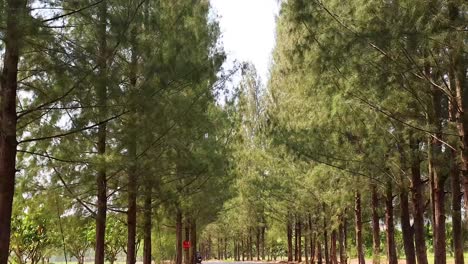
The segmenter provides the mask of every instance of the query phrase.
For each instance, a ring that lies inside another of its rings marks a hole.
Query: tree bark
[[[145,192],[144,209],[144,239],[143,260],[143,264],[151,264],[152,258],[151,254],[152,246],[151,236],[152,232],[152,208],[151,204],[152,202],[152,184],[147,184]]]
[[[195,218],[192,217],[190,220],[190,238],[191,242],[190,259],[192,264],[195,264],[196,262],[197,243],[197,227]]]
[[[461,213],[461,199],[462,195],[460,185],[460,176],[459,171],[455,163],[456,157],[456,153],[452,150],[451,165],[451,176],[452,198],[452,227],[453,225],[452,234],[454,246],[455,260],[455,264],[464,264],[463,239],[463,233]]]
[[[436,224],[435,215],[435,194],[434,175],[432,166],[432,162],[431,162],[428,157],[428,164],[429,162],[428,169],[429,178],[430,190],[430,200],[431,208],[430,206],[431,212],[431,225],[433,229],[432,232],[433,238],[432,236],[433,242],[433,249],[434,253],[436,252],[437,238],[437,236],[435,228]],[[431,145],[430,140],[431,142],[430,138],[428,141],[428,145]],[[437,260],[435,259],[433,264],[437,264]]]
[[[321,264],[323,263],[322,258],[322,249],[320,241],[317,241],[317,264]]]
[[[183,241],[182,234],[182,213],[180,209],[178,208],[177,207],[176,218],[176,259],[175,264],[182,264],[182,258],[183,260],[182,251],[182,245]]]
[[[104,106],[99,108],[100,113],[99,114],[100,118],[105,118],[107,114],[107,61],[107,0],[103,0],[99,7],[99,25],[98,29],[99,39],[99,45],[97,61],[99,73],[99,80],[96,93],[97,93],[98,103],[99,105]],[[102,164],[98,169],[97,176],[97,204],[96,227],[95,261],[95,264],[104,264],[105,258],[105,234],[107,211],[107,172],[106,165]],[[103,123],[98,126],[98,133],[97,152],[101,160],[105,160],[106,148],[107,124]]]
[[[336,230],[334,229],[331,234],[331,248],[330,252],[331,258],[331,263],[334,264],[338,264],[337,251],[337,237]]]
[[[207,256],[207,259],[211,259],[213,255],[212,254],[212,242],[211,235],[209,235],[208,238]]]
[[[249,236],[248,240],[249,254],[249,260],[252,261],[253,261],[253,250],[252,233],[252,228],[249,228]]]
[[[302,262],[302,223],[300,219],[299,219],[297,223],[298,227],[297,226],[297,231],[296,235],[298,240],[297,248],[298,246],[297,252],[298,250],[298,262]]]
[[[234,246],[233,250],[234,254],[234,261],[239,261],[238,258],[238,246],[237,241],[234,241],[233,248]]]
[[[359,191],[358,190],[355,194],[355,219],[356,239],[356,243],[358,258],[358,264],[365,264],[365,258],[363,246],[362,229],[362,220],[361,199],[361,195]]]
[[[435,177],[436,183],[435,186],[435,197],[434,204],[435,206],[434,210],[435,214],[435,224],[434,233],[436,238],[435,253],[435,257],[437,260],[437,264],[446,264],[446,242],[445,211],[445,191],[442,182],[436,180],[439,177]]]
[[[343,221],[345,221],[344,217],[342,215],[341,220],[341,221],[339,225],[338,240],[339,246],[340,264],[346,264],[346,250],[344,240],[344,226]]]
[[[465,113],[468,113],[468,82],[466,76],[466,67],[467,63],[466,56],[463,55],[463,50],[466,44],[464,41],[465,37],[462,33],[458,32],[454,29],[463,26],[466,22],[464,19],[463,11],[461,11],[456,1],[448,1],[449,20],[452,28],[452,44],[449,49],[450,59],[451,85],[452,90],[455,90],[457,110],[456,113],[457,129],[460,139],[461,153],[461,160],[462,162],[460,167],[462,178],[462,183],[464,186],[464,202],[466,218],[468,218],[468,115]]]
[[[9,254],[13,200],[15,188],[16,160],[17,142],[16,138],[17,122],[16,103],[18,80],[18,61],[19,63],[22,30],[20,27],[22,18],[25,13],[26,1],[22,0],[8,0],[6,3],[6,31],[4,36],[5,50],[3,64],[3,70],[0,76],[0,133],[2,136],[0,138],[0,264],[7,264]]]
[[[293,233],[291,224],[290,217],[288,217],[287,226],[287,235],[288,253],[288,261],[293,261],[293,254],[292,237],[292,233]]]
[[[343,217],[343,233],[344,245],[346,260],[347,262],[348,257],[347,253],[348,245],[348,222],[346,217]],[[346,213],[346,208],[345,210],[345,215]]]
[[[265,228],[266,230],[265,226],[262,226],[261,229],[261,254],[262,260],[265,260]]]
[[[186,216],[185,224],[184,229],[185,236],[184,240],[186,241],[190,241],[191,243],[190,234],[190,221],[188,217]],[[187,264],[191,264],[190,255],[190,250],[184,248],[184,256],[185,260],[184,263]]]
[[[434,237],[435,245],[434,243],[435,263],[438,264],[446,264],[446,252],[445,201],[445,195],[444,184],[449,175],[443,169],[443,165],[446,163],[445,158],[446,153],[442,149],[442,145],[440,141],[432,137],[429,139],[428,150],[428,162],[430,171],[431,187],[431,195],[433,198],[433,205]],[[432,105],[432,111],[429,117],[429,124],[435,126],[436,136],[438,139],[442,138],[442,115],[441,111],[442,103],[442,91],[438,88],[431,85]],[[431,76],[433,69],[426,63],[424,69],[426,76]]]
[[[379,264],[380,262],[380,228],[379,217],[378,213],[379,203],[377,189],[374,183],[371,187],[372,195],[372,223],[373,245],[373,264]]]
[[[257,261],[260,261],[260,255],[261,251],[260,248],[261,240],[260,242],[261,238],[261,232],[260,228],[257,228],[256,237],[256,247]]]
[[[136,260],[136,236],[137,214],[137,190],[138,186],[137,167],[137,143],[136,128],[134,123],[137,118],[136,114],[136,110],[131,113],[133,117],[127,129],[127,138],[129,162],[128,172],[127,170],[128,178],[127,186],[128,190],[128,201],[127,224],[128,231],[127,238],[127,264],[135,264]],[[132,26],[131,35],[131,61],[129,78],[131,90],[130,93],[130,98],[134,97],[133,93],[135,93],[137,88],[137,68],[138,64],[137,55],[137,46],[136,41],[137,33],[136,26]],[[130,102],[130,109],[134,110],[136,107],[135,102]]]
[[[386,191],[386,205],[385,218],[387,229],[386,233],[387,233],[386,239],[387,243],[387,258],[389,264],[398,264],[398,261],[396,249],[395,236],[394,218],[393,209],[393,199],[392,186],[391,182],[387,182]]]
[[[310,252],[311,264],[314,264],[315,262],[315,244],[316,237],[315,232],[313,232],[312,218],[310,213],[309,212],[308,219],[308,224],[310,240]]]
[[[324,242],[324,248],[325,262],[326,264],[330,264],[329,249],[328,239],[328,235],[326,223],[326,221],[324,218],[324,228],[323,232]]]
[[[294,237],[295,241],[294,246],[294,261],[298,261],[299,259],[299,255],[298,238],[298,223],[296,218],[295,220]]]
[[[242,261],[245,261],[245,254],[244,243],[244,239],[242,238],[241,242],[242,256]]]
[[[308,237],[309,237],[307,233],[308,231],[306,228],[306,232],[304,236],[304,247],[305,251],[304,249],[305,260],[306,264],[309,264],[309,256],[308,251],[309,241]]]
[[[408,190],[404,186],[400,193],[400,220],[402,227],[402,232],[403,238],[404,248],[406,259],[406,264],[416,264],[416,260],[414,243],[414,239],[413,230],[410,223],[410,217],[408,197]]]
[[[449,101],[449,118],[451,122],[456,122],[460,141],[460,150],[461,162],[460,167],[457,167],[457,158],[458,154],[456,150],[451,150],[450,162],[451,166],[450,174],[452,191],[452,223],[453,227],[452,231],[453,243],[455,256],[455,264],[464,264],[463,247],[463,230],[461,216],[461,199],[462,195],[461,188],[460,173],[464,183],[468,185],[468,119],[465,113],[468,109],[466,103],[468,99],[468,95],[467,80],[465,75],[467,62],[460,50],[465,46],[462,35],[453,30],[451,34],[457,34],[453,38],[453,44],[449,50],[450,59],[449,76],[451,93],[455,95],[455,102],[453,99]],[[448,6],[450,23],[454,26],[463,25],[463,20],[460,15],[460,11],[455,1],[449,1]],[[465,210],[468,217],[468,188],[465,184]]]
[[[316,247],[315,249],[316,245],[316,237],[315,232],[311,237],[311,243],[310,247],[311,253],[311,264],[314,264],[315,263]]]
[[[228,239],[226,236],[223,241],[224,243],[224,252],[223,250],[224,254],[222,255],[224,255],[224,259],[228,259],[227,248],[228,243]]]
[[[222,258],[221,246],[222,242],[222,238],[218,237],[217,250],[218,260],[221,260]]]
[[[423,185],[424,184],[421,179],[420,161],[419,152],[419,141],[410,133],[411,159],[411,179],[412,201],[413,206],[414,210],[414,225],[413,223],[414,231],[417,264],[428,264],[426,242],[424,228],[424,212]]]

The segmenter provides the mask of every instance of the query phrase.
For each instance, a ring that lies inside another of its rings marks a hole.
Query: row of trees
[[[224,91],[224,84],[237,69],[220,74],[225,55],[218,41],[220,34],[216,19],[209,14],[209,2],[205,0],[137,0],[55,1],[0,0],[0,52],[3,58],[0,91],[0,264],[37,262],[57,255],[83,263],[92,249],[95,263],[114,262],[119,254],[125,253],[128,263],[135,263],[139,247],[142,252],[144,263],[150,263],[155,255],[164,259],[176,258],[176,263],[182,264],[182,230],[186,230],[185,239],[196,241],[197,231],[212,221],[228,195],[223,186],[229,183],[227,159],[229,155],[230,121],[215,99]],[[193,242],[190,254],[184,257],[189,264],[198,245]]]
[[[360,264],[365,263],[365,257],[372,255],[372,263],[380,263],[383,251],[389,264],[396,264],[399,258],[405,258],[407,263],[428,264],[428,252],[434,252],[435,264],[445,264],[449,252],[453,253],[456,264],[464,263],[463,212],[468,212],[467,127],[466,110],[468,97],[466,16],[468,7],[465,1],[403,1],[314,1],[292,0],[283,3],[278,21],[277,39],[270,79],[265,90],[260,89],[254,73],[245,75],[236,106],[239,113],[237,140],[234,148],[237,196],[225,204],[225,209],[215,228],[206,231],[206,237],[230,240],[231,256],[236,256],[237,244],[245,249],[250,258],[251,242],[266,229],[266,240],[268,245],[254,247],[258,253],[267,247],[274,253],[275,243],[280,243],[287,252],[288,260],[302,260],[332,263],[345,263],[349,257],[356,257]]]
[[[252,66],[242,67],[242,80],[222,108],[215,102],[227,79],[237,71],[220,74],[224,55],[218,44],[219,30],[210,14],[207,0],[150,1],[146,0],[48,1],[0,0],[0,50],[3,54],[0,100],[0,264],[6,264],[9,259],[19,263],[36,262],[51,255],[64,255],[84,262],[90,249],[94,249],[94,263],[113,262],[123,252],[129,264],[134,263],[141,243],[144,263],[174,258],[177,264],[193,262],[193,253],[199,249],[206,258],[273,259],[286,255],[289,261],[344,263],[353,256],[362,264],[370,253],[374,263],[379,263],[384,247],[388,263],[395,264],[403,256],[409,264],[428,264],[428,252],[434,252],[436,264],[446,264],[447,251],[453,251],[456,264],[464,263],[463,212],[468,212],[468,150],[466,106],[467,97],[466,2],[459,0],[339,1],[291,0],[283,3],[278,21],[277,38],[270,78],[264,90]],[[190,240],[193,247],[183,255],[182,240]]]

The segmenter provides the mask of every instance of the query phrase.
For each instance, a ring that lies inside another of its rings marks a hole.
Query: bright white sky
[[[254,64],[259,75],[264,83],[267,81],[269,67],[271,59],[271,53],[275,44],[275,38],[276,16],[279,10],[279,0],[210,0],[212,6],[219,18],[218,17],[222,33],[222,42],[225,50],[228,56],[227,63],[237,60],[239,62],[250,62]]]

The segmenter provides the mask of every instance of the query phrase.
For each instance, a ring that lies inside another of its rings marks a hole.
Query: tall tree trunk
[[[190,223],[190,241],[191,239],[190,262],[193,264],[197,263],[196,262],[197,243],[197,230],[196,219],[192,217]]]
[[[176,218],[176,259],[175,264],[182,264],[183,255],[182,254],[183,249],[182,248],[183,239],[182,234],[182,211],[178,208],[177,207]]]
[[[322,248],[320,242],[321,241],[317,241],[317,264],[321,264],[323,263],[322,258]]]
[[[237,241],[234,241],[233,247],[235,248],[233,249],[234,255],[234,261],[239,261],[238,258],[238,246]]]
[[[464,202],[466,218],[468,218],[468,114],[468,81],[466,77],[467,60],[463,50],[466,45],[465,40],[466,38],[462,32],[457,32],[456,28],[458,28],[466,24],[463,12],[458,5],[462,4],[455,1],[448,1],[448,12],[452,30],[450,35],[451,39],[451,44],[449,48],[450,60],[451,84],[452,91],[455,90],[457,109],[456,113],[457,129],[461,144],[461,165],[462,183],[464,186]]]
[[[260,242],[261,238],[261,232],[260,228],[257,228],[256,237],[256,247],[257,261],[260,261],[260,255],[261,251],[260,248],[261,240]]]
[[[331,248],[330,252],[331,258],[331,263],[334,264],[338,264],[337,251],[337,236],[336,231],[337,230],[333,229],[331,235]]]
[[[136,260],[136,236],[137,214],[137,190],[138,186],[137,171],[137,143],[136,128],[134,122],[138,117],[135,110],[136,106],[132,97],[135,97],[137,81],[137,65],[138,67],[136,38],[137,36],[137,27],[133,25],[131,32],[131,56],[130,75],[129,77],[131,90],[130,95],[131,100],[130,109],[133,110],[131,114],[133,117],[131,121],[132,122],[127,129],[127,138],[129,162],[128,172],[127,170],[128,178],[127,186],[128,190],[128,201],[127,224],[128,231],[127,236],[127,264],[135,264]]]
[[[241,247],[242,257],[242,261],[245,261],[245,249],[244,244],[244,240],[242,237],[241,242]]]
[[[17,115],[16,110],[16,103],[18,80],[18,65],[20,53],[21,40],[23,31],[20,27],[21,23],[21,19],[25,13],[26,1],[22,0],[8,0],[6,3],[6,31],[3,36],[5,45],[4,50],[3,70],[0,77],[0,133],[2,136],[0,138],[0,264],[7,264],[9,254],[11,227],[11,220],[15,185],[16,163],[16,149],[17,145],[16,134]]]
[[[300,219],[297,222],[298,228],[297,226],[297,231],[296,235],[298,240],[297,248],[298,246],[297,252],[298,250],[298,262],[302,262],[302,223]]]
[[[413,230],[410,223],[410,216],[408,196],[408,187],[406,178],[407,164],[407,160],[404,153],[402,148],[398,144],[398,149],[400,153],[400,166],[402,171],[400,174],[400,185],[401,185],[399,197],[400,197],[400,221],[402,229],[403,243],[406,259],[407,264],[416,264],[416,260],[414,244],[414,237]]]
[[[228,259],[227,244],[228,246],[228,239],[226,236],[223,241],[224,243],[224,252],[223,250],[224,254],[224,259]]]
[[[417,263],[420,264],[428,264],[426,242],[424,228],[424,212],[423,183],[421,179],[420,161],[419,152],[419,141],[410,133],[411,159],[411,178],[412,202],[414,209],[414,222],[413,226],[414,230],[415,243]]]
[[[261,228],[261,252],[262,260],[265,260],[265,232],[266,228],[267,227],[263,226]]]
[[[311,253],[311,264],[314,264],[315,263],[316,247],[316,235],[314,232],[311,237],[311,243],[310,247]]]
[[[304,237],[304,250],[305,260],[306,264],[309,264],[309,256],[308,251],[309,241],[308,237],[309,238],[307,227],[307,225],[305,225],[306,230],[304,231],[306,231]]]
[[[378,212],[379,204],[379,200],[377,191],[377,187],[373,183],[371,187],[372,195],[372,223],[373,245],[373,264],[379,264],[380,262],[380,225]]]
[[[395,238],[394,216],[393,211],[393,201],[392,184],[389,180],[386,187],[386,203],[385,220],[387,228],[387,234],[386,238],[387,246],[387,258],[389,264],[398,264],[398,260],[397,256]]]
[[[365,256],[363,247],[362,228],[362,218],[361,199],[361,195],[359,191],[358,190],[355,194],[355,219],[356,239],[356,243],[358,258],[358,264],[365,264]]]
[[[218,239],[217,247],[218,251],[217,249],[218,253],[217,251],[218,256],[218,260],[221,260],[222,258],[221,246],[222,242],[222,237],[221,239],[218,235],[218,237],[217,241]]]
[[[455,258],[455,264],[464,264],[463,239],[463,233],[461,213],[461,199],[462,195],[460,185],[460,175],[456,164],[455,163],[456,157],[456,153],[452,150],[451,165],[451,176],[452,198],[452,227],[453,225],[452,234],[454,246]]]
[[[435,221],[434,234],[436,238],[435,253],[435,257],[437,260],[437,264],[446,264],[446,237],[445,230],[446,232],[445,223],[445,192],[442,183],[438,183],[434,186],[436,186],[434,203],[435,207],[434,209],[435,215]]]
[[[408,191],[405,185],[402,189],[400,193],[400,223],[401,221],[403,239],[405,255],[407,264],[416,264],[416,260],[414,243],[414,239],[413,230],[410,223],[410,217],[408,197]]]
[[[325,219],[324,220],[324,227],[323,231],[324,243],[324,248],[325,262],[326,264],[330,264],[329,250],[328,237],[327,227]]]
[[[436,238],[435,253],[435,257],[437,260],[437,264],[446,264],[446,238],[445,215],[445,191],[443,185],[440,181],[436,181],[439,182],[435,184],[435,202],[434,200],[435,208],[435,224],[434,233]]]
[[[460,172],[465,184],[468,184],[468,119],[464,112],[468,110],[466,102],[468,99],[468,90],[466,76],[465,76],[467,61],[461,54],[459,49],[465,46],[462,36],[455,31],[452,31],[452,34],[456,34],[456,37],[452,37],[453,43],[449,51],[450,59],[449,76],[451,92],[455,99],[449,100],[449,118],[451,122],[456,122],[461,144],[460,145],[461,163],[459,169],[457,166],[457,158],[458,154],[456,150],[451,150],[451,155],[450,160],[451,168],[450,172],[452,192],[452,233],[455,257],[455,264],[464,264],[463,243],[463,230],[461,216],[461,199],[462,195],[461,190]],[[448,1],[449,19],[453,26],[463,25],[463,19],[460,19],[460,12],[459,8],[454,1]],[[468,189],[465,189],[465,211],[468,210]]]
[[[298,238],[298,222],[296,218],[295,220],[295,228],[294,239],[295,237],[294,251],[295,255],[294,256],[294,261],[298,261],[299,259],[299,248],[298,243],[299,245]]]
[[[434,174],[432,164],[432,162],[428,160],[429,165],[428,166],[429,181],[430,187],[430,198],[431,208],[430,206],[431,212],[431,225],[433,229],[433,233],[432,231],[433,237],[433,250],[435,254],[437,242],[437,235],[435,229],[436,224],[435,215],[435,193]],[[437,264],[437,260],[435,258],[434,262],[436,262],[433,264]],[[430,138],[428,144],[429,146],[430,144]]]
[[[444,184],[449,175],[443,169],[443,167],[446,162],[445,157],[446,153],[442,149],[442,145],[440,141],[432,137],[429,139],[428,154],[428,160],[431,178],[431,194],[433,198],[434,239],[435,243],[434,247],[435,259],[436,264],[446,264],[446,252],[445,201],[445,195]],[[438,88],[431,85],[432,105],[432,111],[429,117],[429,124],[435,127],[436,135],[435,135],[438,139],[442,138],[442,126],[443,121],[441,108],[442,106],[442,91]],[[431,67],[426,63],[424,69],[426,76],[430,77],[433,73]]]
[[[107,62],[107,0],[103,0],[99,7],[99,25],[98,30],[99,40],[99,48],[97,60],[99,75],[99,80],[96,93],[98,98],[98,104],[103,107],[99,107],[99,117],[104,119],[107,115]],[[105,258],[105,234],[107,211],[107,170],[105,164],[104,164],[99,167],[97,174],[97,204],[96,227],[95,260],[95,264],[104,264]],[[98,126],[98,135],[97,150],[100,160],[105,160],[106,150],[107,124],[103,123]]]
[[[151,237],[152,231],[152,205],[151,207],[152,199],[152,184],[147,184],[145,192],[144,209],[144,237],[143,260],[143,264],[151,264],[152,259],[151,255],[152,245]]]
[[[146,184],[145,190],[144,211],[144,231],[143,238],[144,236],[143,260],[143,264],[152,264],[152,215],[152,189],[154,183],[150,175],[150,178]],[[144,8],[144,27],[146,28],[150,26],[150,17],[149,13],[150,7],[150,1],[146,1]]]
[[[184,240],[186,241],[190,241],[191,243],[190,234],[190,221],[188,217],[186,216],[185,224],[184,229],[185,236]],[[185,260],[184,263],[187,264],[191,264],[190,255],[190,250],[188,249],[184,249],[184,256]]]
[[[211,235],[209,235],[208,238],[207,254],[207,258],[205,259],[211,259],[212,257],[212,242]]]
[[[308,224],[310,240],[310,248],[311,264],[314,264],[315,260],[315,244],[316,236],[314,231],[313,233],[312,217],[310,213],[309,212],[308,219]]]
[[[343,220],[343,233],[344,245],[346,260],[347,262],[348,258],[347,252],[348,246],[348,222],[346,217],[344,215]],[[346,208],[345,210],[345,215],[346,213]]]
[[[288,261],[293,261],[293,254],[292,237],[293,234],[291,222],[290,219],[290,218],[288,215],[287,228],[287,235],[288,253]]]
[[[346,250],[344,240],[344,225],[343,223],[345,220],[344,216],[342,216],[341,219],[339,226],[338,239],[339,246],[340,264],[346,264]]]
[[[252,228],[249,228],[249,237],[248,239],[249,243],[248,241],[249,251],[249,260],[252,261],[253,261],[253,245],[252,232]]]

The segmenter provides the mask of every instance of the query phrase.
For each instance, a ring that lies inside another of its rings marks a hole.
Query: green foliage
[[[325,231],[336,230],[353,219],[354,194],[361,193],[364,222],[371,218],[370,188],[375,186],[380,197],[387,185],[392,186],[395,194],[413,191],[411,174],[420,170],[423,182],[436,181],[438,190],[449,191],[446,181],[453,166],[462,168],[465,161],[463,105],[466,91],[466,4],[459,1],[402,0],[398,1],[325,1],[290,0],[282,2],[270,79],[265,85],[260,80],[253,65],[246,63],[227,73],[222,71],[225,54],[219,44],[220,28],[216,21],[211,19],[209,1],[176,0],[168,1],[103,1],[98,3],[87,1],[28,1],[27,14],[20,18],[23,38],[18,69],[17,138],[18,144],[16,188],[11,240],[12,261],[37,263],[43,257],[65,253],[83,263],[85,255],[95,246],[96,187],[98,175],[104,175],[106,203],[108,210],[105,242],[107,260],[113,264],[126,249],[128,224],[125,217],[134,193],[137,205],[137,244],[147,230],[141,230],[148,220],[153,226],[153,255],[159,263],[176,257],[174,229],[176,212],[182,212],[184,222],[195,222],[199,234],[199,250],[229,247],[229,257],[244,243],[243,253],[265,251],[273,258],[284,255],[287,248],[286,229],[300,223],[304,226],[303,236],[314,237],[323,243]],[[223,106],[217,103],[228,79],[241,70],[241,79]],[[6,24],[6,0],[0,0],[0,55],[4,55]],[[371,225],[363,224],[364,246],[372,248]],[[395,234],[399,255],[403,254],[403,235],[398,228]],[[427,232],[427,245],[434,246],[433,232]],[[422,195],[424,201],[431,198],[428,186]],[[262,233],[265,237],[261,245],[253,246]],[[153,213],[153,219],[144,219],[143,211]],[[101,21],[100,7],[104,7],[107,18]],[[356,252],[348,246],[348,255],[355,256]],[[355,244],[354,237],[348,236],[348,244]],[[209,257],[217,256],[212,249]]]
[[[87,252],[93,247],[93,243],[95,236],[95,231],[93,227],[93,220],[88,217],[80,215],[73,215],[62,218],[61,223],[63,230],[62,237],[63,235],[63,243],[69,256],[76,258],[78,262],[83,263],[85,257]],[[111,231],[109,235],[115,235]],[[114,240],[114,237],[109,240]],[[114,228],[112,225],[110,228]]]
[[[220,30],[217,22],[209,17],[209,1],[116,1],[48,1],[30,2],[24,20],[30,23],[19,66],[18,105],[18,175],[14,214],[15,226],[19,225],[25,210],[33,205],[32,199],[17,199],[40,193],[47,197],[41,207],[50,214],[44,223],[47,241],[38,240],[48,255],[66,253],[82,262],[86,254],[95,246],[96,179],[99,172],[105,172],[108,214],[106,233],[106,253],[108,261],[114,262],[127,243],[127,230],[126,219],[110,210],[125,212],[128,206],[129,182],[130,175],[137,175],[134,181],[137,195],[138,234],[136,239],[138,245],[143,233],[140,228],[144,220],[140,209],[146,196],[150,196],[151,208],[162,207],[165,219],[170,219],[175,209],[182,209],[185,217],[193,218],[200,230],[213,220],[231,193],[224,190],[231,178],[226,172],[229,149],[229,121],[223,109],[217,103],[217,97],[229,77],[219,73],[226,56],[219,44]],[[104,3],[107,15],[105,32],[99,32],[100,12]],[[0,40],[5,34],[4,10],[0,8]],[[23,234],[15,229],[12,235],[15,246],[26,243],[15,235]],[[165,250],[174,244],[171,231],[166,233]],[[105,130],[105,141],[97,143],[99,135]],[[97,151],[102,143],[106,144],[104,153]],[[174,254],[166,254],[163,259],[172,258]],[[0,51],[3,55],[3,41],[0,41]],[[68,14],[66,10],[78,10]]]
[[[51,252],[47,251],[56,244],[56,238],[55,231],[52,227],[52,221],[49,216],[46,206],[43,202],[39,201],[40,197],[36,197],[34,202],[30,199],[25,199],[23,202],[29,201],[27,206],[23,208],[23,211],[16,214],[12,220],[12,226],[11,249],[14,257],[14,261],[20,264],[30,262],[34,264],[38,263]]]
[[[117,216],[110,215],[107,221],[106,226],[106,240],[105,244],[106,260],[112,264],[117,260],[117,256],[125,250],[127,240],[126,229],[125,225],[121,219]]]

